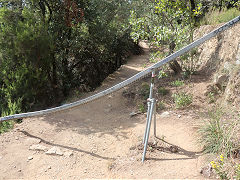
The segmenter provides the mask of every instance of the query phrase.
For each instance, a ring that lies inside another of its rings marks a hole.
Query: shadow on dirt
[[[201,151],[196,152],[192,151],[188,151],[182,148],[181,147],[168,142],[157,137],[155,137],[168,145],[169,145],[171,146],[167,148],[161,147],[157,150],[160,150],[167,153],[173,153],[186,156],[190,157],[188,158],[187,159],[191,158],[190,159],[194,158],[192,159],[194,159],[202,155],[204,151],[203,150]]]
[[[19,131],[21,132],[25,135],[29,137],[41,140],[41,142],[46,144],[48,145],[55,146],[66,149],[74,151],[83,153],[87,154],[96,158],[107,160],[116,160],[113,158],[105,157],[94,153],[83,150],[76,148],[63,145],[52,143],[41,138],[33,135],[25,131]]]

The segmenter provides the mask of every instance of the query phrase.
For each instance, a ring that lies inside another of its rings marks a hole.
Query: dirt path
[[[157,134],[159,138],[163,138],[165,142],[156,139],[158,148],[152,150],[147,152],[147,159],[143,165],[141,161],[142,149],[137,145],[141,142],[145,127],[146,116],[144,114],[132,117],[129,116],[133,109],[122,96],[123,89],[111,95],[77,108],[43,117],[26,119],[13,130],[0,136],[0,179],[68,179],[91,178],[186,178],[203,178],[199,172],[204,159],[201,156],[201,151],[196,142],[196,128],[199,122],[194,111],[184,112],[174,111],[170,111],[168,116],[157,115]],[[111,75],[104,81],[102,86],[95,91],[99,91],[115,84],[129,77],[143,69],[143,64],[147,63],[148,53],[144,55],[132,57],[127,64],[121,67],[118,71]],[[32,149],[42,149],[46,151],[53,147],[56,148],[52,156],[41,150],[30,150]],[[170,148],[174,146],[178,146],[178,151],[174,153]]]

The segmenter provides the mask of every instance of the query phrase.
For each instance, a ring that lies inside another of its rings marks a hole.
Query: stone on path
[[[44,151],[47,151],[47,147],[44,146],[39,144],[34,144],[36,145],[31,145],[29,148],[29,150]]]
[[[32,160],[33,158],[34,157],[30,156],[29,155],[28,160]]]
[[[45,153],[49,155],[57,155],[62,156],[63,154],[61,150],[59,150],[61,149],[55,146],[53,147],[46,152]]]
[[[69,157],[73,155],[73,152],[71,151],[66,151],[65,153],[64,151],[64,156]]]
[[[167,111],[165,112],[164,112],[159,116],[164,118],[165,117],[169,117],[170,115],[171,114]]]

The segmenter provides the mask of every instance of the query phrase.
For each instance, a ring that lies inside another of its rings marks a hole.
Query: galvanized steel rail
[[[57,107],[44,110],[37,111],[18,114],[11,115],[3,117],[0,117],[0,121],[5,121],[9,120],[20,119],[30,117],[40,116],[72,108],[92,101],[119,90],[120,89],[144,77],[150,73],[154,70],[173,60],[187,52],[193,48],[194,48],[200,45],[206,41],[220,33],[225,30],[229,28],[233,25],[240,21],[240,15],[232,20],[211,32],[195,41],[178,51],[167,57],[161,61],[140,72],[126,80],[94,95],[78,101],[71,103],[63,105]]]

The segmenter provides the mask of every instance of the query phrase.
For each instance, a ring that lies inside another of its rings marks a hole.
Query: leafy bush
[[[210,12],[206,14],[201,23],[202,25],[206,24],[204,25],[218,25],[216,24],[227,22],[240,15],[240,11],[235,8],[227,9],[225,8],[221,11],[218,10],[218,9],[211,11]]]
[[[178,80],[175,81],[170,84],[173,86],[180,87],[178,86],[183,86],[184,85],[184,81]]]
[[[226,180],[235,179],[240,179],[240,164],[233,161],[232,162],[228,162],[228,159],[222,154],[221,154],[216,161],[211,161],[211,165],[217,175],[220,179],[228,179]]]
[[[230,155],[233,150],[238,146],[234,140],[234,135],[237,132],[234,132],[235,124],[236,122],[232,124],[233,123],[223,123],[222,118],[221,120],[222,116],[223,113],[219,110],[218,111],[209,113],[210,119],[204,123],[200,129],[199,128],[199,132],[201,136],[200,141],[204,146],[204,151],[207,153],[222,153],[226,155],[226,156]]]
[[[0,125],[0,134],[6,132],[10,129],[13,128],[14,122],[15,121],[4,121],[6,122],[1,122]]]
[[[145,83],[144,83],[141,85],[140,94],[144,99],[145,100],[147,100],[149,97],[150,92],[150,88],[149,84]]]
[[[157,104],[157,109],[160,110],[161,110],[165,109],[165,105],[163,101],[159,101]]]
[[[24,2],[16,0],[1,1],[0,12],[0,101],[0,116],[38,109],[37,107],[47,107],[58,104],[67,97],[72,89],[79,89],[82,91],[89,91],[95,88],[111,73],[120,67],[124,62],[126,58],[132,54],[139,54],[141,50],[136,43],[134,43],[130,36],[130,28],[128,25],[128,18],[130,14],[129,5],[130,2],[102,1],[87,1],[71,0],[72,5],[77,8],[77,11],[82,13],[72,13],[79,17],[71,17],[67,13],[74,10],[67,11],[64,1],[51,1],[38,3],[38,1],[26,0]],[[5,128],[11,126],[6,122],[0,125]],[[117,12],[117,16],[113,13]]]
[[[162,87],[158,88],[158,94],[159,94],[163,96],[167,95],[169,92],[169,90],[164,88],[165,87]]]
[[[140,103],[138,106],[139,111],[142,113],[146,112],[146,109],[144,103]]]
[[[176,93],[178,94],[173,94],[174,101],[176,106],[176,108],[183,108],[191,104],[192,102],[192,95],[191,95],[184,93]]]
[[[160,79],[166,77],[168,77],[167,73],[165,71],[161,70],[160,72],[159,70],[158,78]]]

